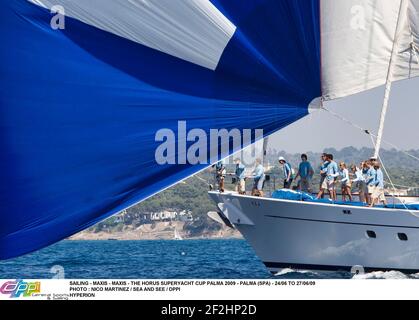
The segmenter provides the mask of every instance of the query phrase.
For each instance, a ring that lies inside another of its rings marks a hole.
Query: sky
[[[298,153],[311,151],[320,152],[329,147],[340,149],[350,146],[359,147],[372,147],[371,139],[365,134],[324,111],[317,111],[286,128],[276,133],[270,138],[269,147],[279,150],[284,150],[290,153]],[[393,83],[390,101],[383,138],[404,150],[419,149],[419,78]],[[326,107],[364,128],[377,134],[384,94],[384,86],[363,93],[326,103]],[[387,145],[383,144],[383,148],[392,149]]]

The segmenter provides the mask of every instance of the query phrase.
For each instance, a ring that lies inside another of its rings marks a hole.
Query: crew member
[[[302,161],[299,166],[298,172],[295,178],[296,179],[300,176],[300,180],[298,184],[299,188],[300,191],[308,193],[311,192],[311,181],[314,174],[314,171],[309,161],[308,162],[308,157],[305,153],[300,156]]]
[[[346,202],[346,197],[347,195],[349,199],[352,203],[353,197],[352,199],[351,186],[351,181],[349,175],[349,171],[347,168],[346,164],[342,161],[339,166],[340,168],[341,182],[342,200]]]
[[[284,157],[279,157],[278,162],[279,160],[279,164],[283,167],[284,177],[284,189],[291,189],[291,186],[293,181],[293,177],[292,168],[290,164],[286,161]]]
[[[260,159],[256,159],[256,162],[255,167],[252,174],[252,178],[254,179],[254,185],[252,191],[252,196],[258,196],[263,197],[264,195],[263,190],[265,179],[265,172],[264,168]]]
[[[379,162],[377,161],[372,164],[374,165],[373,166],[375,171],[375,177],[373,182],[373,186],[372,199],[371,206],[374,206],[380,202],[382,202],[385,207],[387,205],[387,201],[385,196],[384,187],[384,176]]]
[[[237,192],[242,195],[244,195],[246,194],[245,183],[245,166],[242,164],[240,159],[238,158],[236,159],[235,160],[236,167],[235,171],[236,185],[236,192]]]
[[[226,170],[225,163],[222,159],[221,161],[217,162],[215,166],[216,181],[217,181],[219,188],[219,192],[222,193],[226,190],[224,188],[225,184]]]
[[[355,183],[356,189],[358,190],[359,194],[359,201],[363,203],[366,203],[365,199],[366,187],[365,179],[363,173],[361,169],[354,165],[351,167],[352,175],[356,178],[352,180],[352,183]]]
[[[324,152],[321,156],[322,163],[320,167],[320,177],[319,192],[317,198],[319,199],[324,197],[325,192],[327,189],[327,185],[325,181],[327,173],[327,168],[329,164],[329,163],[327,160],[327,154],[325,153]]]

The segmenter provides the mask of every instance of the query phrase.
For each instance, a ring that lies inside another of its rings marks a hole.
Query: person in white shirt
[[[262,160],[261,159],[257,159],[255,164],[255,168],[254,169],[251,177],[254,179],[254,184],[252,192],[252,196],[258,196],[263,197],[264,195],[263,189],[265,180],[265,170],[262,164]]]
[[[366,203],[365,196],[365,194],[367,191],[366,181],[363,173],[362,169],[357,167],[358,166],[353,165],[351,168],[352,174],[355,178],[352,181],[353,184],[354,182],[357,190],[358,190],[359,194],[359,201],[363,203]]]
[[[342,200],[346,202],[346,196],[348,196],[350,203],[353,200],[351,190],[351,183],[349,175],[349,171],[347,168],[346,164],[342,161],[339,166],[340,168],[341,183],[342,195]]]
[[[279,157],[278,162],[279,160],[279,164],[283,167],[284,179],[284,189],[291,189],[292,183],[294,179],[293,172],[293,170],[290,164],[286,161],[284,157]]]

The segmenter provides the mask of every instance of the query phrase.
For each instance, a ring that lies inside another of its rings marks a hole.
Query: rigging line
[[[393,184],[397,187],[407,188],[414,189],[419,189],[419,186],[409,186],[397,184]],[[387,181],[384,182],[388,183]]]
[[[325,111],[326,111],[335,117],[348,124],[362,131],[367,134],[372,135],[370,131],[363,128],[355,123],[335,112],[329,109],[327,109],[324,105],[320,108]],[[374,144],[375,146],[375,143]]]
[[[380,155],[378,155],[378,158],[381,163],[383,169],[389,180],[394,192],[393,197],[394,198],[398,199],[405,209],[412,215],[417,218],[419,218],[419,215],[412,210],[409,209],[404,201],[402,201],[401,197],[395,195],[397,190],[388,172]]]
[[[411,154],[406,151],[403,150],[394,144],[391,143],[387,141],[383,140],[384,143],[394,148],[415,160],[419,161],[419,158]]]
[[[372,132],[369,130],[365,129],[357,124],[349,120],[337,113],[328,109],[324,106],[322,106],[321,109],[329,113],[340,120],[358,129],[367,134],[372,138],[372,137],[377,138],[377,135]],[[417,157],[402,149],[396,145],[390,142],[383,139],[382,142],[394,148],[403,153],[411,158],[416,160],[419,161],[419,157]],[[374,147],[375,146],[375,142],[373,142]]]
[[[397,192],[395,185],[394,185],[390,176],[384,164],[380,155],[379,153],[378,155],[378,159],[381,163],[384,171],[388,178],[393,189],[393,198],[397,198],[400,202],[402,202],[396,195],[396,190]],[[373,147],[376,148],[376,144],[372,135],[370,135]],[[405,205],[406,209],[408,208]]]
[[[201,181],[202,182],[206,183],[207,185],[208,181],[202,178],[198,175],[194,175],[196,176],[192,176],[194,177]]]

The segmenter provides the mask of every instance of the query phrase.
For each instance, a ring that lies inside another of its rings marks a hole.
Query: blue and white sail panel
[[[390,65],[394,44],[399,49],[392,63],[393,72],[392,77],[393,81],[406,79],[419,76],[419,64],[414,59],[414,53],[411,49],[413,44],[418,45],[417,37],[418,31],[418,0],[381,0],[369,1],[347,0],[343,1],[323,0],[321,4],[322,64],[322,92],[325,100],[337,99],[371,89],[385,84]]]
[[[225,48],[235,32],[236,28],[210,1],[200,0],[99,0],[28,0],[48,9],[58,6],[62,7],[66,16],[73,18],[92,26],[146,46],[185,60],[213,70],[215,69]]]
[[[309,103],[321,95],[319,0],[248,0],[244,1],[220,0],[209,1],[197,0],[100,0],[60,0],[52,1],[3,0],[0,12],[0,40],[6,45],[0,46],[0,162],[2,169],[0,188],[0,259],[10,258],[39,249],[69,236],[202,170],[208,164],[157,165],[154,153],[161,143],[154,138],[159,129],[168,129],[182,136],[178,121],[185,121],[189,129],[198,128],[209,134],[210,129],[263,129],[267,136],[307,115]],[[64,30],[51,28],[52,5],[62,5],[67,13]],[[219,151],[212,162],[235,151],[233,145],[223,155]],[[184,158],[186,148],[176,148],[176,158]]]

